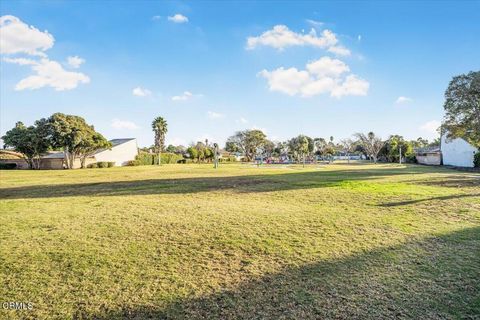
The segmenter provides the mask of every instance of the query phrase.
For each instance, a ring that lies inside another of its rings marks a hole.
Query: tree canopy
[[[445,93],[445,101],[444,105],[445,113],[442,129],[446,132],[448,138],[462,138],[474,146],[480,149],[480,71],[476,71],[454,77],[451,81]]]
[[[263,147],[267,141],[266,136],[261,130],[250,130],[238,131],[232,136],[228,138],[226,145],[227,150],[236,150],[236,152],[242,152],[248,160],[246,161],[251,161],[254,157],[257,151],[257,149]]]

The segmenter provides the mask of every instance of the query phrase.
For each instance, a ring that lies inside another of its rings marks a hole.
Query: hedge
[[[17,165],[16,163],[0,163],[0,169],[7,170],[16,169]]]
[[[137,165],[153,165],[158,164],[158,155],[149,153],[141,152],[143,153],[139,153],[136,157],[136,162],[137,160],[139,164],[134,164]],[[161,156],[161,163],[164,164],[173,164],[177,163],[181,160],[183,160],[183,156],[172,153],[162,153]]]
[[[480,150],[479,150],[475,153],[474,158],[474,167],[479,168],[480,168]]]
[[[87,168],[109,168],[114,166],[115,164],[115,162],[110,162],[102,161],[100,162],[92,163],[87,165]]]

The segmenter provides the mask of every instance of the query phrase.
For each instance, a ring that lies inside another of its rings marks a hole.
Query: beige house
[[[436,148],[423,148],[415,150],[415,156],[419,164],[432,165],[441,165],[442,155],[439,147],[434,147]]]
[[[111,149],[103,149],[99,150],[95,153],[87,158],[85,165],[87,166],[90,164],[98,162],[114,162],[116,166],[125,166],[129,160],[134,160],[138,153],[138,148],[136,138],[128,138],[126,139],[114,139],[109,141],[112,145]],[[62,169],[66,168],[64,160],[65,156],[63,151],[52,151],[42,157],[40,161],[40,169]],[[17,169],[28,169],[28,164],[21,154],[13,151],[5,150],[0,151],[0,163],[15,163]],[[81,164],[80,159],[76,159],[73,168],[80,168]]]

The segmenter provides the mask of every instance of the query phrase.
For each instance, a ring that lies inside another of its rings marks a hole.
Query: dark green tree
[[[480,149],[480,71],[477,71],[453,77],[445,93],[445,101],[444,105],[445,113],[442,129],[448,138],[462,138],[474,146]]]

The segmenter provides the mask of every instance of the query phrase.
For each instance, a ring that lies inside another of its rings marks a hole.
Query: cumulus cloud
[[[312,28],[308,34],[292,32],[286,25],[276,25],[270,30],[266,31],[259,36],[247,37],[247,44],[246,48],[250,50],[257,48],[259,46],[269,46],[281,50],[293,46],[311,46],[325,49],[333,53],[340,55],[350,55],[350,51],[342,46],[337,46],[338,40],[334,32],[327,29],[321,32],[320,36],[318,36],[316,30]]]
[[[134,130],[139,128],[136,124],[130,121],[122,120],[116,118],[112,120],[111,125],[112,128],[120,130],[126,129],[127,130]]]
[[[83,64],[85,61],[86,60],[77,56],[70,56],[67,58],[67,62],[71,67],[75,68],[79,68],[81,64]]]
[[[29,89],[31,90],[46,87],[51,87],[58,91],[70,90],[75,88],[81,83],[90,83],[90,78],[86,75],[79,72],[66,71],[59,62],[49,59],[45,51],[53,47],[54,43],[54,37],[47,31],[41,31],[34,27],[26,24],[16,17],[10,15],[0,16],[0,54],[9,56],[2,59],[6,62],[16,64],[23,66],[30,66],[33,74],[19,81],[15,86],[15,90],[19,91]],[[72,67],[77,68],[85,61],[77,56],[68,57],[68,62]],[[9,57],[10,55],[27,54],[30,58],[20,57]]]
[[[44,52],[54,46],[54,37],[47,31],[43,31],[43,32],[32,26],[27,25],[18,18],[10,15],[6,15],[1,17],[0,18],[0,54],[10,54],[25,53],[31,55],[36,55],[45,56]]]
[[[353,74],[349,74],[350,68],[342,61],[328,57],[323,57],[315,61],[311,62],[306,65],[306,70],[299,70],[295,68],[286,69],[282,67],[271,71],[262,70],[258,75],[267,79],[270,91],[277,91],[293,96],[298,95],[304,97],[308,97],[328,93],[333,97],[339,98],[350,95],[363,96],[368,93],[369,85],[368,81],[364,80]]]
[[[411,98],[403,96],[401,96],[396,99],[396,104],[402,104],[414,101]]]
[[[431,120],[421,125],[419,128],[422,131],[433,135],[436,134],[437,134],[437,129],[441,126],[441,122],[437,120]]]
[[[181,14],[176,14],[172,16],[168,16],[168,20],[175,23],[187,23],[189,21],[188,17],[185,16]]]
[[[208,118],[213,120],[218,119],[224,118],[226,116],[223,114],[211,111],[209,111],[208,110],[207,115]]]
[[[190,99],[194,96],[193,95],[192,93],[188,91],[184,91],[183,94],[175,96],[174,96],[170,99],[173,101],[185,101]]]
[[[151,95],[151,91],[147,89],[141,87],[137,87],[132,90],[132,94],[135,96],[142,97],[150,96]]]
[[[14,59],[7,59],[6,57],[5,61],[15,63],[22,65],[31,65],[32,71],[34,71],[34,75],[29,76],[19,81],[15,86],[15,90],[19,91],[27,89],[31,90],[49,86],[53,88],[57,91],[71,90],[77,87],[79,83],[90,83],[90,78],[83,73],[67,71],[58,62],[43,58],[38,62],[30,59],[24,59],[20,58]]]

